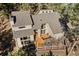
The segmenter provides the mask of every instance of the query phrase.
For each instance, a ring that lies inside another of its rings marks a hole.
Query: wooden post
[[[66,39],[64,39],[65,51],[66,55],[68,55],[68,48]]]
[[[68,55],[68,47],[66,45],[66,55]]]

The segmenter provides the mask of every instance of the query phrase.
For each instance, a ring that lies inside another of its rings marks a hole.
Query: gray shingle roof
[[[32,29],[28,29],[26,30],[25,30],[13,31],[13,38],[19,38],[28,36],[33,35],[33,30]]]
[[[48,23],[53,33],[58,33],[62,32],[61,27],[59,20],[59,16],[60,18],[59,14],[58,14],[55,12],[51,13],[46,13],[48,14],[44,13],[46,14],[41,13],[43,14],[33,15],[33,19],[35,24],[34,27],[36,28],[40,28],[41,26],[41,24]]]
[[[31,25],[32,23],[32,21],[31,20],[29,11],[14,11],[13,13],[12,11],[12,16],[16,16],[16,23],[13,25],[16,27],[20,27],[18,26],[22,27],[20,26]]]
[[[42,18],[41,16],[43,15],[33,15],[32,18],[33,16],[34,26],[35,29],[40,29],[42,24],[46,23],[47,21],[46,22],[43,18],[45,17]],[[43,16],[45,16],[44,14]]]
[[[47,19],[50,27],[52,31],[54,34],[57,33],[61,33],[62,31],[62,30],[59,20],[59,16],[60,18],[59,14],[53,13],[54,14],[50,14],[46,15],[49,16],[47,18],[49,19]]]
[[[42,24],[48,23],[51,29],[54,34],[57,33],[61,33],[62,32],[61,27],[59,20],[60,15],[58,13],[54,12],[52,13],[45,13],[34,15],[32,15],[32,16],[34,23],[33,28],[32,29],[22,30],[17,31],[13,31],[13,37],[15,38],[19,38],[24,37],[28,35],[32,35],[33,34],[33,30],[36,29],[40,29]],[[30,16],[30,13],[27,11],[18,11],[20,12],[15,11],[17,12],[12,12],[12,15],[15,16],[16,16],[16,23],[14,25],[15,27],[19,27],[27,25],[31,25],[32,23]]]

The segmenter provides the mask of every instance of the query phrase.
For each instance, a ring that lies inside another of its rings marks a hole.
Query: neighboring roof
[[[35,24],[34,27],[35,28],[39,29],[38,28],[40,29],[41,25],[47,23],[48,23],[51,29],[54,34],[57,33],[61,33],[62,31],[61,26],[59,21],[60,15],[58,13],[54,12],[52,13],[45,13],[44,15],[44,13],[36,15],[33,15],[33,19]]]
[[[30,15],[29,11],[14,11],[13,13],[12,11],[12,16],[16,16],[16,23],[12,26],[19,27],[20,26],[31,25],[32,23],[30,16]]]

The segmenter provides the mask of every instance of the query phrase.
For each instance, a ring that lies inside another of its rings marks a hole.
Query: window
[[[22,46],[23,45],[23,41],[21,41]]]
[[[45,24],[42,24],[41,29],[41,34],[45,34],[45,29],[46,31],[45,27],[46,28]]]
[[[24,37],[22,37],[21,40],[26,40],[31,38],[28,36]]]
[[[41,34],[45,34],[45,29],[43,30],[41,30]]]
[[[41,12],[44,13],[44,11]]]
[[[27,44],[29,42],[25,41],[24,40],[24,44]]]
[[[27,37],[23,37],[19,40],[21,40],[22,47],[23,46],[27,45],[30,38],[30,36],[25,36]]]
[[[51,11],[48,12],[51,13]]]
[[[48,13],[48,11],[45,12]]]
[[[44,29],[45,28],[45,24],[42,24],[41,29]]]
[[[27,39],[27,37],[23,37],[23,39]]]
[[[21,38],[20,38],[21,40],[23,39]]]
[[[16,22],[16,16],[11,16],[12,19],[15,25]]]

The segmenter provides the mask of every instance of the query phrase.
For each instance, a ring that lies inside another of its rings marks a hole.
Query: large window
[[[41,29],[41,34],[45,34],[46,28],[46,24],[42,24]]]
[[[23,37],[22,36],[21,41],[22,46],[26,46],[27,45],[30,38],[30,36],[25,36],[27,37]]]

